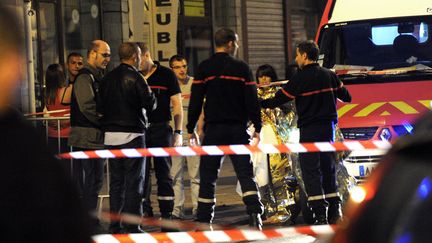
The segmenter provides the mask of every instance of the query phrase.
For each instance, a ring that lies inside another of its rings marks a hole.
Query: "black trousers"
[[[202,156],[200,162],[200,184],[198,204],[197,217],[198,221],[203,222],[211,222],[214,215],[216,182],[222,165],[223,156]],[[236,174],[240,183],[243,194],[243,201],[247,208],[247,213],[262,213],[263,207],[259,199],[257,191],[257,186],[254,180],[253,167],[249,155],[230,155]],[[220,145],[243,144],[249,144],[249,137],[246,131],[246,125],[240,124],[206,124],[205,134],[203,142],[203,145]]]
[[[337,190],[335,166],[335,152],[316,152],[314,153],[300,153],[299,155],[300,165],[307,195],[308,195],[308,202],[311,207],[327,204],[326,198],[334,198],[338,197]],[[326,122],[324,123],[308,125],[300,128],[300,142],[334,142],[334,126],[333,122]]]
[[[133,214],[141,216],[142,214],[141,201],[143,194],[143,186],[145,166],[145,158],[118,158],[118,159],[109,159],[110,173],[110,211],[114,213],[124,213]],[[107,149],[138,148],[145,148],[145,136],[140,136],[125,144],[117,146],[106,146]],[[120,222],[111,222],[110,227],[110,231],[120,230]]]
[[[80,183],[78,184],[82,185],[81,192],[82,190],[82,197],[87,209],[91,212],[95,211],[97,208],[98,196],[101,189],[103,185],[104,170],[104,159],[89,159],[87,160],[81,160],[77,166],[81,166],[82,171],[79,176]],[[73,151],[79,151],[94,150],[90,149],[75,147],[73,147]],[[74,159],[74,164],[76,161]],[[98,220],[95,221],[98,223]]]
[[[174,202],[173,180],[170,174],[171,164],[171,157],[153,157],[153,166],[154,166],[158,189],[157,190],[157,195],[160,211],[162,216],[166,216],[171,214],[173,210]],[[168,147],[172,146],[172,129],[167,121],[163,123],[152,123],[149,127],[146,133],[146,144],[147,148],[158,147]],[[146,195],[145,198],[148,204],[151,192],[150,177],[150,171],[149,166],[147,166],[146,173],[146,178],[144,184],[144,188],[149,188],[150,189],[145,191]]]

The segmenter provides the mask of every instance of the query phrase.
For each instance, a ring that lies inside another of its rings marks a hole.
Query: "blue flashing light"
[[[405,233],[395,240],[395,243],[410,243],[411,241],[412,236],[411,235],[410,233]]]
[[[418,197],[423,200],[427,198],[429,195],[431,191],[432,187],[432,181],[429,177],[425,177],[421,182],[418,188],[417,193]]]
[[[404,127],[409,134],[411,134],[413,129],[413,126],[411,124],[407,123],[402,125],[404,126]]]

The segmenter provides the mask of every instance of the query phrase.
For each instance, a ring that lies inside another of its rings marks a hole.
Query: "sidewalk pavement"
[[[224,162],[217,181],[216,194],[216,207],[214,220],[213,224],[218,224],[230,226],[244,226],[248,224],[248,216],[246,212],[246,209],[240,196],[236,191],[237,180],[231,160],[227,157]],[[185,183],[186,197],[185,206],[186,220],[191,221],[193,220],[191,215],[192,207],[190,196],[190,182],[187,173],[185,173]],[[157,201],[157,187],[154,172],[152,172],[152,189],[151,198],[153,210],[156,218],[159,218],[159,209]],[[109,198],[104,198],[102,205],[102,211],[109,211]],[[104,185],[100,194],[103,195],[109,195],[108,190],[106,176],[105,178]],[[151,232],[156,232],[160,230],[158,227],[144,226],[144,230]],[[105,222],[102,225],[104,229],[108,227],[109,223]]]

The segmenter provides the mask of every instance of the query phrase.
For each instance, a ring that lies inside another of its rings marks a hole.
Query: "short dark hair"
[[[132,58],[134,54],[138,55],[139,53],[139,48],[137,44],[132,42],[125,42],[121,44],[120,44],[118,52],[120,60],[128,60]]]
[[[0,5],[0,55],[9,51],[19,52],[23,39],[22,33],[22,29],[17,19],[18,16],[4,6],[4,5]]]
[[[303,41],[298,44],[297,47],[300,53],[301,54],[306,53],[308,59],[313,61],[317,61],[318,59],[319,52],[319,48],[317,44],[312,40],[306,40],[308,41]]]
[[[258,81],[258,78],[263,76],[267,76],[271,78],[271,82],[274,82],[278,80],[277,74],[275,70],[272,66],[268,64],[264,64],[264,65],[259,66],[256,72],[256,81]]]
[[[149,52],[149,48],[147,44],[148,43],[142,42],[137,42],[136,44],[138,45],[142,52],[142,54],[147,53],[145,52]]]
[[[67,63],[69,63],[70,59],[73,57],[79,57],[83,58],[84,57],[80,54],[76,52],[71,52],[67,57]]]
[[[171,68],[173,63],[175,61],[182,61],[187,59],[183,56],[179,54],[175,54],[177,55],[173,55],[169,60],[169,64]]]
[[[231,41],[235,41],[236,39],[236,34],[232,29],[226,28],[221,28],[215,32],[214,39],[216,47],[220,47],[225,46]]]

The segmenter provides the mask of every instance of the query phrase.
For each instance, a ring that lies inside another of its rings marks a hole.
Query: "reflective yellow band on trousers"
[[[324,195],[317,195],[315,196],[310,196],[308,197],[308,201],[321,200],[325,198]]]
[[[157,196],[157,199],[160,200],[174,200],[174,197],[170,196]]]
[[[242,195],[242,197],[244,197],[252,195],[258,195],[258,192],[256,191],[246,191],[248,192],[244,192]]]
[[[216,203],[216,198],[211,199],[199,198],[198,197],[198,201],[204,203]]]
[[[334,192],[336,193],[331,193],[323,195],[325,196],[325,198],[339,197],[340,196],[338,192]]]

